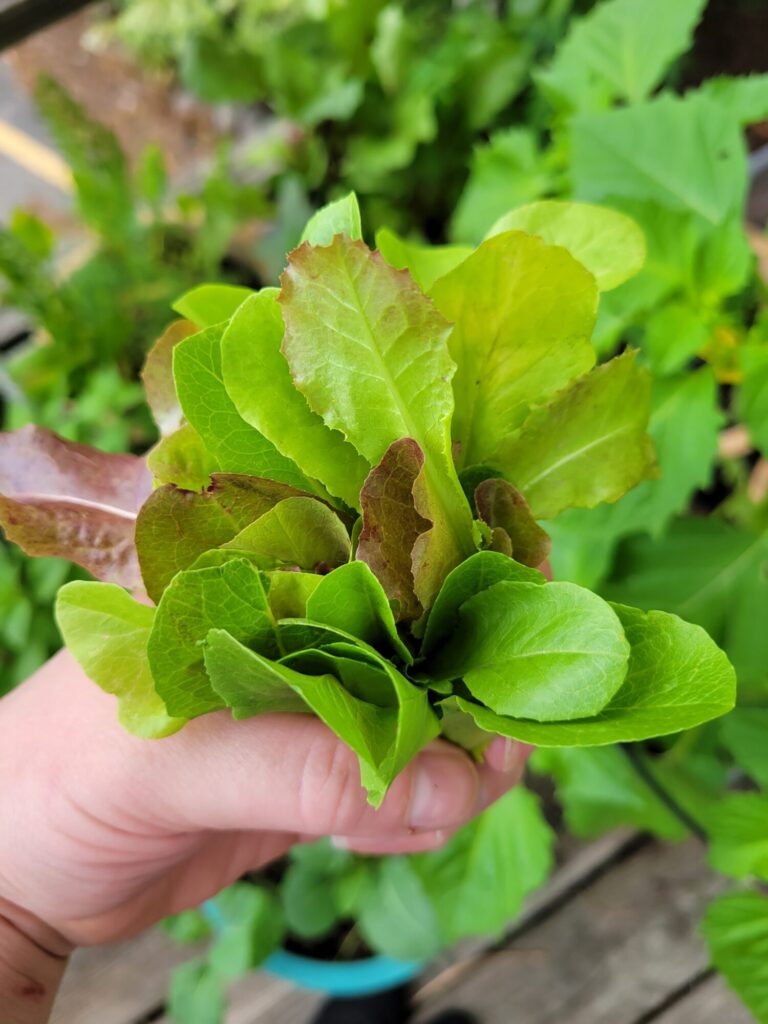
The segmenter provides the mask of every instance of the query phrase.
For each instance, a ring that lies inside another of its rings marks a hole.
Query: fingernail
[[[486,761],[494,770],[505,774],[517,776],[522,774],[526,762],[534,748],[530,745],[506,737],[496,737],[489,746],[486,752]]]
[[[462,754],[436,750],[422,753],[415,763],[415,773],[408,819],[412,827],[424,830],[436,830],[463,823],[476,801],[479,782],[478,775],[469,758]]]

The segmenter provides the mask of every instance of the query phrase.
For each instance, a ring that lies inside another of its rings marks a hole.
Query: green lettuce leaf
[[[548,397],[591,368],[595,357],[589,341],[597,304],[597,291],[593,277],[565,251],[520,232],[509,232],[484,242],[473,255],[436,283],[431,294],[439,310],[455,324],[447,342],[457,366],[453,384],[455,407],[451,434],[460,447],[458,455],[461,467],[495,461],[495,456],[508,436],[521,425],[530,407]]]
[[[397,269],[407,269],[423,291],[428,292],[437,280],[452,270],[472,254],[473,250],[470,246],[432,246],[406,241],[384,226],[376,232],[376,247],[387,262]]]
[[[292,461],[281,454],[269,440],[243,420],[225,389],[221,366],[221,341],[225,326],[220,324],[197,333],[176,346],[173,357],[175,382],[179,400],[185,416],[202,439],[206,449],[213,454],[224,472],[260,476],[286,483],[305,491],[316,492],[319,488],[305,476]]]
[[[755,793],[727,794],[719,803],[709,829],[709,861],[717,871],[737,879],[757,878],[768,881],[768,797]]]
[[[346,528],[333,510],[315,498],[302,496],[284,498],[244,528],[224,545],[254,553],[269,562],[274,567],[284,566],[297,567],[311,571],[318,570],[325,571],[349,561],[351,546]]]
[[[314,246],[328,246],[337,234],[343,234],[352,239],[362,239],[362,231],[360,211],[356,195],[351,191],[347,196],[329,203],[317,211],[309,220],[300,239],[300,243],[308,242]]]
[[[176,312],[202,329],[212,327],[228,320],[242,303],[253,293],[251,289],[239,286],[219,284],[203,284],[195,287],[184,294],[174,302],[172,307]]]
[[[223,378],[228,393],[243,419],[271,441],[286,458],[290,459],[309,476],[321,480],[332,494],[341,498],[351,507],[359,507],[359,493],[371,464],[358,453],[339,431],[329,429],[318,415],[310,409],[304,397],[295,387],[286,361],[280,350],[284,332],[283,320],[273,289],[267,289],[247,300],[233,317],[222,338],[221,351]]]
[[[523,582],[541,585],[547,581],[540,572],[520,564],[503,554],[490,551],[477,552],[451,572],[446,579],[429,614],[421,649],[422,658],[429,656],[441,642],[453,636],[457,628],[460,608],[468,599],[500,582]]]
[[[56,606],[56,619],[67,646],[91,680],[118,699],[118,717],[124,728],[135,735],[147,738],[157,738],[173,734],[185,724],[186,718],[169,716],[163,701],[156,691],[148,660],[148,644],[156,609],[135,601],[125,590],[115,585],[73,580],[59,590]]]
[[[446,344],[448,325],[406,274],[390,267],[378,254],[370,252],[364,244],[337,236],[329,247],[316,249],[304,245],[292,254],[282,280],[281,301],[286,328],[283,350],[298,388],[329,427],[342,431],[348,440],[372,464],[378,463],[392,442],[404,437],[414,438],[424,454],[424,484],[438,548],[431,552],[432,575],[440,578],[474,549],[470,513],[456,476],[450,451],[449,426],[453,406],[450,381],[454,369]]]
[[[161,435],[165,436],[174,433],[182,426],[183,418],[176,394],[173,376],[173,351],[176,345],[191,335],[197,332],[198,328],[188,320],[179,320],[172,323],[154,344],[147,355],[141,374],[147,402]]]
[[[615,501],[654,470],[655,462],[652,442],[645,432],[649,417],[650,376],[636,365],[635,351],[628,351],[576,381],[530,415],[519,432],[502,445],[495,459],[525,497],[535,518],[552,518],[567,507],[591,507],[601,502]]]
[[[261,573],[246,560],[236,559],[214,567],[186,570],[175,576],[163,594],[157,609],[148,644],[149,662],[157,691],[172,714],[191,718],[223,707],[221,699],[212,688],[205,671],[203,643],[211,629],[224,629],[246,645],[251,645],[268,654],[276,655],[278,651],[274,620],[268,603]]]
[[[456,633],[444,643],[427,667],[429,675],[438,681],[461,677],[473,697],[495,713],[543,722],[562,722],[598,714],[611,700],[626,676],[630,648],[616,613],[596,595],[568,583],[540,584],[502,581],[468,599],[460,606]]]
[[[645,615],[636,609],[614,604],[614,609],[622,623],[631,649],[628,669],[623,683],[608,704],[593,717],[579,721],[539,724],[505,718],[475,704],[459,699],[459,706],[473,717],[477,725],[486,730],[544,746],[594,746],[611,743],[637,741],[690,728],[722,715],[732,708],[735,701],[735,674],[727,658],[703,629],[665,613],[652,611]]]
[[[146,460],[148,468],[157,482],[161,484],[173,484],[183,489],[199,491],[209,486],[212,474],[221,469],[218,459],[206,448],[201,437],[189,423],[185,423],[177,431],[162,438],[149,452]]]
[[[544,200],[521,207],[506,214],[495,223],[488,233],[488,238],[513,230],[523,231],[538,236],[547,244],[561,246],[593,274],[601,291],[612,290],[639,272],[644,264],[646,255],[645,240],[641,229],[630,217],[615,210],[591,204],[553,200]]]
[[[271,670],[264,666],[272,664],[233,638],[230,633],[222,629],[213,629],[208,632],[203,652],[205,668],[212,688],[231,711],[234,719],[243,719],[265,713],[310,713],[310,709],[304,700],[286,681],[279,669]]]
[[[321,580],[307,600],[306,617],[321,624],[336,627],[378,649],[387,647],[406,664],[411,664],[414,658],[399,636],[390,604],[380,582],[364,562],[354,561],[335,569]]]

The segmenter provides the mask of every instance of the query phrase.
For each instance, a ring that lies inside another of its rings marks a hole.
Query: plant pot
[[[322,960],[300,955],[281,948],[270,955],[262,965],[261,969],[289,981],[298,987],[322,992],[333,997],[356,997],[375,994],[404,984],[416,976],[424,965],[418,961],[402,961],[379,955],[353,961],[340,961]],[[213,899],[204,903],[201,909],[214,931],[219,931],[224,925],[220,911]]]
[[[383,956],[375,956],[356,961],[326,961],[313,959],[279,949],[264,962],[263,969],[300,987],[320,991],[334,997],[354,997],[375,994],[404,984],[416,976],[423,966],[420,962],[399,961]]]

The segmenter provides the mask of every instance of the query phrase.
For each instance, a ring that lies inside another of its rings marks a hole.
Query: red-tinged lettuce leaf
[[[157,602],[176,573],[193,565],[202,553],[228,543],[244,529],[286,498],[301,496],[301,492],[285,484],[256,477],[232,474],[213,474],[211,487],[201,493],[179,489],[171,484],[156,489],[140,510],[136,526],[136,544],[146,591]]]
[[[137,510],[151,490],[152,480],[143,460],[133,456],[107,454],[91,447],[69,442],[46,430],[31,425],[12,433],[0,434],[0,522],[8,538],[30,555],[64,557],[80,565],[101,581],[117,583],[132,590],[142,585],[134,542],[134,533]]]
[[[147,455],[147,466],[158,484],[173,484],[186,490],[201,491],[210,485],[212,475],[222,469],[219,461],[206,447],[201,437],[189,423],[185,423],[180,429],[162,438],[159,442]]]
[[[173,350],[177,344],[199,330],[190,320],[179,320],[172,323],[158,339],[148,353],[141,375],[145,389],[146,399],[161,435],[165,436],[171,434],[182,426],[183,414],[178,401],[173,375]]]
[[[424,456],[417,442],[410,438],[403,438],[390,446],[380,463],[369,474],[361,492],[363,523],[357,546],[357,558],[368,564],[382,585],[389,600],[399,603],[399,619],[410,620],[419,618],[423,610],[416,594],[412,560],[412,554],[418,538],[431,528],[431,522],[420,514],[415,505],[414,488],[417,479],[423,468]]]
[[[542,564],[550,552],[551,544],[549,536],[536,522],[527,503],[520,492],[504,479],[488,479],[479,484],[475,491],[475,503],[479,517],[492,529],[493,547],[515,558],[517,562],[535,568]],[[506,538],[510,543],[511,550],[507,551],[497,545]]]

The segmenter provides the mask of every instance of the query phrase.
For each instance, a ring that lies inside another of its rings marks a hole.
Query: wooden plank
[[[699,846],[693,841],[680,846],[649,845],[619,864],[575,896],[558,911],[519,933],[504,950],[487,955],[459,984],[423,1001],[415,1022],[425,1022],[439,1010],[460,1007],[475,1012],[484,1024],[506,1024],[517,1020],[537,1024],[632,1024],[662,1004],[706,969],[707,955],[696,929],[705,904],[725,884],[704,865]]]
[[[754,1024],[755,1019],[740,1000],[727,986],[721,977],[715,976],[708,978],[691,993],[678,1001],[668,1010],[657,1017],[657,1024]]]
[[[129,1024],[146,1016],[163,1003],[171,970],[194,954],[190,947],[179,947],[159,930],[152,930],[131,941],[99,948],[79,950],[73,957],[53,1012],[51,1024]]]

